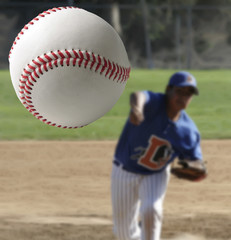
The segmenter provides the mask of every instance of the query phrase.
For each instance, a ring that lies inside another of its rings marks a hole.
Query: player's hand
[[[139,111],[135,111],[134,109],[131,109],[129,119],[131,123],[137,126],[141,124],[143,122],[144,118],[144,117],[143,113]]]
[[[144,119],[143,108],[144,108],[145,100],[145,95],[141,92],[135,92],[130,95],[130,103],[131,109],[129,118],[131,123],[137,126],[141,124],[141,123]]]

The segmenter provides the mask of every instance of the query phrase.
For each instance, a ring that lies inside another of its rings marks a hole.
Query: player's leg
[[[170,175],[169,166],[165,171],[147,176],[144,177],[141,183],[140,187],[141,209],[142,234],[142,240],[158,240],[160,239],[162,223],[162,207],[167,187]]]
[[[141,235],[139,226],[138,225],[139,205],[140,207],[139,200],[138,187],[140,179],[138,175],[124,171],[121,167],[113,166],[111,180],[112,209],[113,211],[114,233],[118,239],[123,240],[140,240]]]

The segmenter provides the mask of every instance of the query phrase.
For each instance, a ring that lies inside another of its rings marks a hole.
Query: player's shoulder
[[[146,91],[142,91],[146,98],[146,103],[151,102],[159,102],[164,101],[165,95],[166,94],[151,91],[149,90],[144,90]]]
[[[200,133],[195,123],[188,114],[184,111],[182,111],[181,114],[180,121],[178,121],[178,130],[183,140],[189,145],[194,145],[196,141],[197,142],[198,142],[200,138]]]
[[[187,127],[189,129],[193,130],[198,131],[198,129],[195,123],[189,115],[183,110],[181,113],[180,121],[183,127]]]

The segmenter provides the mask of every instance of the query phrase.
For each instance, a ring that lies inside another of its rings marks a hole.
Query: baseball
[[[130,66],[127,54],[122,41],[116,31],[105,21],[96,15],[85,10],[73,7],[62,7],[50,9],[40,14],[28,23],[19,33],[14,42],[9,54],[9,64],[11,79],[16,93],[19,99],[26,108],[38,119],[49,125],[64,128],[77,128],[87,125],[101,117],[110,110],[117,101],[122,93],[129,77]]]

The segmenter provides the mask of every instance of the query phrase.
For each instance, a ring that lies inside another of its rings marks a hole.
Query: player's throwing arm
[[[143,110],[146,99],[145,100],[145,95],[141,92],[135,92],[130,95],[130,105],[131,109],[130,114],[130,119],[131,123],[135,125],[139,125],[144,119],[144,115]]]

